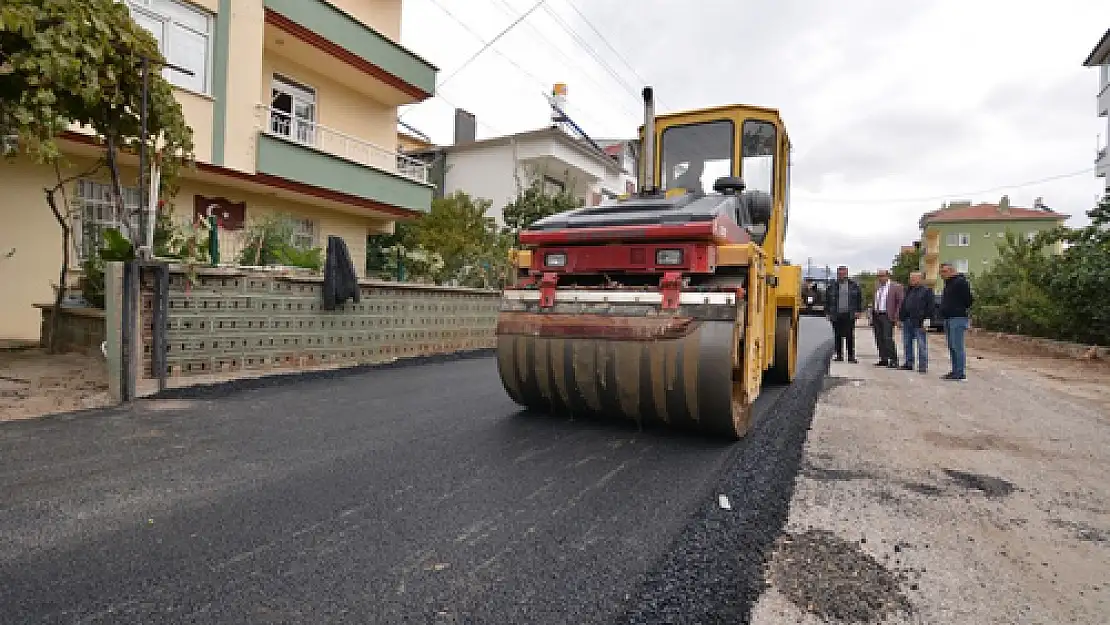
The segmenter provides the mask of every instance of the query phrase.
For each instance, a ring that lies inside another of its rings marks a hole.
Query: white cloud
[[[480,137],[544,126],[551,114],[541,94],[559,81],[569,83],[569,112],[592,136],[632,136],[640,119],[638,74],[654,84],[661,109],[668,111],[743,101],[780,108],[795,148],[791,218],[786,250],[793,261],[873,267],[888,263],[899,247],[917,238],[917,218],[946,198],[993,202],[1006,192],[1014,204],[1028,206],[1037,196],[1081,225],[1102,184],[1089,173],[1022,188],[967,196],[970,192],[1030,181],[1092,167],[1096,135],[1107,127],[1093,115],[1097,73],[1081,64],[1107,27],[1105,0],[1065,0],[1048,6],[988,0],[934,0],[924,3],[883,0],[779,0],[759,3],[728,0],[551,0],[493,46],[526,70],[531,77],[489,49],[445,85],[444,96],[478,116]],[[482,45],[435,4],[443,5],[487,41],[535,3],[531,0],[405,0],[403,43],[451,74]],[[441,142],[451,142],[453,105],[438,99],[413,107],[403,118]],[[622,77],[618,82],[582,45],[583,40]],[[630,70],[590,28],[592,24],[634,67]],[[575,32],[571,35],[551,16],[552,12]],[[924,201],[882,202],[927,197]]]

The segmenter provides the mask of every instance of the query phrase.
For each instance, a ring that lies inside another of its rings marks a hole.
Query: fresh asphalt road
[[[717,505],[713,487],[739,449],[760,433],[733,445],[674,433],[522,413],[502,390],[493,358],[479,358],[304,378],[137,403],[133,406],[0,424],[0,623],[620,623],[649,571],[658,566],[698,509]],[[803,319],[799,364],[827,357],[829,332],[822,320]],[[768,388],[757,401],[758,418],[766,420],[786,388]]]

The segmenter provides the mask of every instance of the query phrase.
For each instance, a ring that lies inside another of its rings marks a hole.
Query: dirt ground
[[[943,336],[931,336],[929,374],[873,367],[877,355],[869,327],[857,329],[857,364],[835,363],[816,409],[787,524],[768,569],[770,587],[754,609],[752,623],[954,623],[967,624],[1064,623],[1105,624],[1110,613],[1110,456],[1110,363],[1047,356],[994,337],[969,335],[968,381],[943,382],[949,364]]]
[[[106,406],[111,403],[108,391],[106,363],[103,358],[74,353],[50,355],[40,348],[0,350],[0,421],[31,418],[54,413]]]

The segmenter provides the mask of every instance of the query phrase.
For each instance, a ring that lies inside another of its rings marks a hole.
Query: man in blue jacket
[[[966,356],[964,338],[969,325],[969,313],[973,303],[973,298],[969,282],[966,277],[958,273],[950,263],[941,263],[940,273],[945,282],[939,310],[944,321],[945,333],[951,361],[951,371],[941,378],[945,380],[958,381],[966,381]]]
[[[928,357],[927,338],[924,326],[924,320],[932,317],[935,301],[935,296],[932,289],[924,285],[922,281],[923,277],[921,272],[912,272],[909,276],[909,286],[905,294],[899,313],[899,320],[902,325],[903,345],[905,360],[902,369],[913,371],[915,363],[915,355],[914,346],[917,346],[917,365],[919,373],[926,373],[928,369]]]

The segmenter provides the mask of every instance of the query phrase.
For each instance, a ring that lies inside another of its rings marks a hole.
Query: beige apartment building
[[[394,220],[411,218],[429,209],[433,191],[425,165],[397,154],[397,107],[432,97],[438,69],[399,44],[403,0],[119,0],[127,4],[135,20],[155,34],[168,61],[193,71],[191,75],[165,69],[194,134],[197,168],[183,171],[173,210],[178,220],[216,211],[231,235],[259,216],[280,212],[297,217],[299,241],[325,247],[328,234],[344,238],[359,272],[365,271],[366,235],[392,231]],[[0,162],[0,263],[0,338],[36,339],[40,328],[40,312],[33,305],[50,302],[62,253],[59,229],[44,201],[43,188],[53,185],[54,171],[21,157]],[[114,213],[107,173],[77,180],[66,190],[74,209],[72,255],[74,269],[95,250],[103,229],[118,226],[124,217]],[[75,126],[63,136],[62,147],[75,169],[92,162],[100,152],[84,129]],[[124,156],[125,206],[137,208],[137,161]]]

